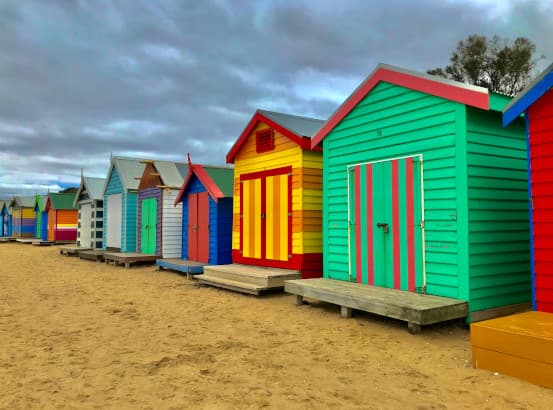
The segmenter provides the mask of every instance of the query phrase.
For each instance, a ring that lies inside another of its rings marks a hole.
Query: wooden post
[[[340,313],[342,318],[351,318],[352,316],[352,309],[348,307],[344,306],[341,306],[341,313]]]
[[[296,295],[296,303],[295,301],[296,306],[302,306],[303,304],[303,296],[301,295]]]
[[[413,322],[408,322],[408,329],[409,333],[413,334],[417,334],[421,332],[421,325]]]

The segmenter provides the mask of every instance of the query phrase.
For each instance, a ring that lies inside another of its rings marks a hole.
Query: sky
[[[351,0],[339,2],[334,0],[254,1],[233,0],[175,1],[122,0],[0,0],[0,197],[41,193],[79,184],[81,167],[86,175],[104,177],[108,171],[110,155],[117,155],[185,162],[187,152],[195,163],[223,165],[228,151],[258,108],[317,118],[326,119],[380,62],[420,71],[446,65],[458,41],[475,34],[508,38],[527,37],[536,44],[541,69],[553,62],[553,0],[502,1],[478,0]]]

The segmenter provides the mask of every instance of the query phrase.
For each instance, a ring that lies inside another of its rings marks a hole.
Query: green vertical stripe
[[[416,291],[421,293],[423,284],[423,253],[424,251],[422,247],[422,230],[420,225],[422,221],[421,191],[422,185],[421,165],[419,157],[413,158],[414,198],[414,221],[415,225],[414,229],[415,245],[415,275]]]
[[[355,245],[355,201],[354,176],[353,167],[348,169],[349,191],[348,195],[349,197],[349,220],[348,224],[349,244],[349,281],[355,281],[355,268],[356,264]]]
[[[377,227],[377,223],[384,222],[385,216],[385,209],[388,205],[385,201],[383,178],[384,178],[384,163],[375,163],[373,166],[373,209],[374,215],[372,228],[374,234],[373,238],[374,268],[374,286],[386,286],[385,273],[385,256],[384,237],[382,229]]]
[[[406,208],[406,159],[402,159],[398,161],[398,189],[399,211],[399,221],[400,227],[399,231],[400,239],[400,276],[401,290],[408,290],[408,254],[407,231],[407,221],[406,214],[408,211]]]
[[[390,288],[394,288],[393,265],[393,245],[392,222],[392,182],[391,161],[382,162],[383,170],[384,196],[383,200],[384,206],[384,216],[383,221],[378,221],[388,223],[388,233],[381,234],[384,242],[384,275],[385,279],[384,282],[386,287]],[[384,228],[379,228],[380,233],[384,232]]]
[[[367,283],[368,281],[367,271],[368,267],[367,236],[367,201],[366,184],[367,178],[366,171],[366,167],[362,166],[360,169],[360,206],[361,210],[360,215],[361,220],[359,221],[360,225],[361,233],[361,255],[362,283]]]

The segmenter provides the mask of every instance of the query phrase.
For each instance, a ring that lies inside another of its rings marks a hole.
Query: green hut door
[[[421,156],[373,162],[348,167],[349,207],[349,264],[350,280],[371,285],[411,291],[422,291],[424,284],[424,260],[423,249],[424,227],[422,202],[422,183]]]
[[[36,230],[35,234],[35,238],[40,239],[41,237],[41,214],[42,214],[39,207],[37,206],[35,209],[35,213],[36,217],[35,222]]]
[[[157,202],[156,197],[142,200],[141,219],[141,253],[146,254],[156,254],[156,238],[157,216]]]

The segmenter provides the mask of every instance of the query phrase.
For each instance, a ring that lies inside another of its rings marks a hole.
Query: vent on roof
[[[271,127],[257,132],[256,135],[256,152],[261,153],[271,151],[274,149],[274,131]]]

